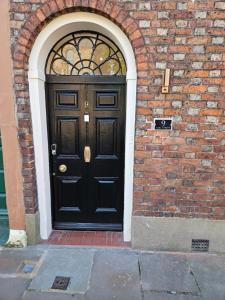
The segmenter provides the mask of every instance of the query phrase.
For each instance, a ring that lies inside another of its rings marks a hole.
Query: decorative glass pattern
[[[68,35],[55,44],[48,57],[46,68],[46,74],[61,75],[126,75],[126,66],[124,58],[121,52],[115,44],[109,39],[103,35],[95,32],[75,32]]]

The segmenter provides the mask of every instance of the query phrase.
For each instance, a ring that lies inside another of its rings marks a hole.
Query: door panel
[[[58,182],[56,183],[57,185],[59,195],[58,199],[61,202],[57,203],[57,208],[58,210],[66,212],[70,210],[75,211],[80,213],[82,209],[81,205],[82,203],[81,199],[82,195],[82,191],[81,193],[82,187],[82,181],[80,177],[71,177],[65,176],[67,177],[62,177],[58,176],[57,179]]]
[[[118,179],[120,178],[109,178],[103,177],[105,178],[95,178],[97,182],[96,189],[97,195],[96,200],[97,198],[95,212],[98,213],[117,213],[118,211],[118,207],[116,207],[116,203],[117,204],[115,200],[118,196]]]
[[[68,91],[62,90],[56,92],[56,104],[57,108],[62,109],[76,109],[79,107],[79,103],[78,101],[79,97],[78,96],[78,92],[76,91]]]
[[[59,152],[61,156],[67,156],[65,155],[76,156],[74,155],[79,156],[79,118],[63,117],[58,117],[57,120],[57,134],[59,138]]]
[[[96,108],[99,109],[105,108],[110,109],[117,109],[118,101],[118,93],[116,92],[111,92],[107,91],[103,92],[97,91],[96,94]]]
[[[112,81],[112,84],[93,84],[94,79],[86,80],[80,84],[71,83],[71,77],[68,83],[48,83],[49,136],[50,144],[56,144],[56,156],[50,153],[51,161],[53,213],[53,223],[55,228],[60,229],[105,229],[121,230],[123,221],[124,144],[125,126],[125,84]],[[84,161],[84,146],[90,147],[91,157],[90,163]]]
[[[113,119],[107,118],[104,119],[96,118],[96,158],[103,158],[106,156],[116,156],[117,152],[117,119]]]

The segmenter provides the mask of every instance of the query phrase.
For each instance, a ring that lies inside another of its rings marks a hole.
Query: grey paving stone
[[[225,256],[207,255],[193,255],[188,257],[188,262],[194,274],[199,286],[204,299],[205,300],[225,300]]]
[[[29,283],[29,280],[21,278],[0,278],[0,300],[20,300]]]
[[[90,287],[86,295],[85,299],[90,300],[141,300],[140,281],[138,266],[138,257],[136,254],[128,252],[112,251],[108,250],[106,251],[100,251],[95,254],[93,267]]]
[[[61,292],[56,293],[44,292],[37,292],[27,291],[20,300],[85,300],[84,296],[82,295],[73,295],[65,294]]]
[[[185,256],[168,254],[149,254],[145,253],[140,255],[140,263],[141,277],[143,290],[147,291],[151,291],[162,292],[170,291],[178,293],[189,293],[193,295],[199,295],[199,290],[194,277],[191,273],[191,271],[186,261]]]
[[[43,253],[43,251],[36,250],[30,251],[30,249],[29,248],[23,249],[10,249],[6,248],[0,251],[0,274],[16,274],[17,271],[20,266],[25,260],[34,261],[35,263],[39,261]]]
[[[70,283],[65,293],[71,293],[69,294],[80,293],[85,293],[88,287],[91,271],[93,260],[94,251],[88,250],[64,249],[66,250],[49,250],[40,268],[37,276],[32,280],[29,290],[46,291],[50,291],[54,280],[56,276],[62,276],[71,277]]]
[[[166,293],[160,293],[144,292],[144,299],[142,300],[206,300],[199,296],[185,295],[174,295]],[[210,299],[213,300],[213,299],[214,298]]]

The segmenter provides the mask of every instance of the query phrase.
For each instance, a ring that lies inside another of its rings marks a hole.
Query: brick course
[[[223,1],[209,0],[146,1],[64,0],[11,0],[10,12],[12,53],[14,60],[14,77],[18,124],[18,132],[23,160],[24,198],[27,213],[34,213],[37,209],[35,171],[31,119],[27,76],[29,52],[35,39],[42,28],[56,16],[69,12],[82,10],[95,12],[111,19],[126,33],[133,46],[136,57],[138,73],[134,183],[134,215],[191,217],[221,219],[225,218],[225,101],[225,48],[224,44],[225,24],[225,9]],[[157,117],[174,117],[173,131],[153,130],[153,120]],[[165,68],[171,68],[170,94],[161,94],[161,90]]]

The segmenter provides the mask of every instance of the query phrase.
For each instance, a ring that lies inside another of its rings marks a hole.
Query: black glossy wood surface
[[[57,144],[56,156],[50,152],[50,164],[52,183],[53,228],[60,229],[114,230],[122,230],[123,216],[124,156],[125,132],[125,76],[84,77],[70,76],[48,76],[47,80],[49,133],[49,144]],[[89,146],[91,150],[91,162],[84,162],[84,146]],[[67,171],[63,173],[58,168],[62,164],[67,166]],[[84,114],[89,115],[89,122],[84,121]]]

